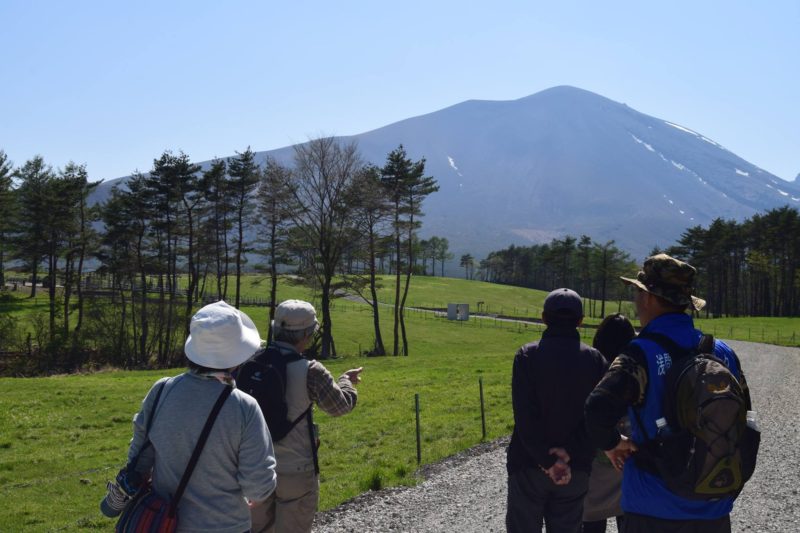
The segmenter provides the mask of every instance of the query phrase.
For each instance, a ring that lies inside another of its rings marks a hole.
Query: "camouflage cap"
[[[637,287],[642,290],[660,297],[676,305],[690,305],[696,310],[702,309],[706,304],[705,300],[693,296],[693,281],[696,269],[689,264],[665,254],[659,254],[645,259],[642,271],[638,272],[636,279],[620,277],[623,282]]]

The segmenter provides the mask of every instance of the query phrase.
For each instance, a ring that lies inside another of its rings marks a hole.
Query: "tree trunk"
[[[322,359],[327,359],[335,355],[332,342],[332,323],[330,315],[330,288],[332,280],[332,274],[325,272],[324,275],[321,294],[322,321],[322,343],[320,357]]]
[[[371,228],[369,234],[369,250],[370,272],[370,288],[372,300],[371,304],[373,311],[373,318],[374,336],[375,340],[373,348],[373,355],[380,356],[385,355],[385,348],[383,344],[379,315],[379,304],[377,296],[376,281],[375,235]]]
[[[393,356],[399,355],[399,327],[401,318],[400,315],[400,296],[401,274],[400,266],[401,262],[401,247],[399,221],[399,203],[396,201],[395,210],[395,255],[396,259],[395,263],[395,290],[394,313],[393,338]]]

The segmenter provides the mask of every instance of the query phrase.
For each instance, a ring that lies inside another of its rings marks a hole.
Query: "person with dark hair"
[[[606,371],[607,363],[599,351],[582,343],[577,328],[584,320],[581,296],[569,289],[563,288],[550,292],[544,302],[542,318],[546,326],[540,341],[525,345],[515,354],[512,377],[512,402],[515,422],[507,457],[508,485],[508,502],[506,525],[509,532],[541,532],[543,520],[548,532],[576,532],[580,530],[583,512],[583,498],[587,492],[594,448],[585,429],[583,406],[588,395]]]
[[[319,326],[314,307],[308,302],[300,300],[287,300],[277,305],[272,326],[275,339],[266,349],[255,356],[256,360],[274,358],[282,360],[286,378],[284,398],[287,406],[286,418],[293,423],[285,435],[274,437],[277,460],[277,489],[267,500],[251,507],[252,533],[306,533],[311,531],[319,497],[319,472],[317,456],[318,440],[313,422],[313,403],[317,404],[323,411],[332,416],[341,416],[351,412],[356,407],[357,395],[355,385],[359,383],[362,368],[347,370],[336,381],[321,362],[304,358],[303,353],[310,344]]]
[[[617,528],[621,532],[623,520],[622,511],[620,504],[622,480],[622,475],[613,467],[603,451],[598,450],[593,462],[588,491],[584,500],[583,533],[601,533],[606,531],[608,517],[616,517]],[[623,314],[615,313],[604,318],[598,327],[593,340],[593,347],[597,349],[603,354],[607,361],[613,361],[622,350],[636,335],[633,325]],[[623,427],[627,425],[626,418],[620,423]],[[622,430],[626,435],[630,432]]]
[[[272,442],[259,406],[254,398],[236,389],[231,371],[252,356],[260,348],[261,340],[255,325],[247,315],[224,302],[220,301],[201,308],[191,319],[190,330],[184,349],[190,369],[176,377],[160,379],[153,385],[133,419],[133,437],[128,452],[129,464],[135,463],[135,470],[143,480],[151,476],[154,491],[165,498],[175,495],[202,431],[216,402],[224,391],[227,395],[216,417],[178,505],[179,531],[242,532],[251,530],[251,519],[247,501],[258,502],[266,500],[276,488],[275,457]],[[107,516],[119,514],[130,494],[119,486],[109,482],[109,494],[100,507]]]
[[[695,296],[693,286],[696,269],[689,264],[665,254],[648,257],[635,278],[620,278],[634,289],[634,302],[642,328],[639,334],[612,363],[610,369],[586,401],[586,424],[596,445],[604,450],[613,465],[624,472],[621,505],[625,515],[624,532],[629,533],[730,533],[730,516],[735,497],[726,496],[704,499],[678,495],[669,488],[663,476],[637,457],[658,435],[668,408],[666,386],[669,368],[680,364],[682,355],[675,348],[687,353],[699,348],[701,340],[713,340],[695,328],[688,309],[700,311],[706,302]],[[715,339],[713,345],[707,348],[713,355],[735,378],[750,405],[748,388],[736,354],[728,345]],[[621,436],[616,424],[627,411],[631,425],[631,438]]]

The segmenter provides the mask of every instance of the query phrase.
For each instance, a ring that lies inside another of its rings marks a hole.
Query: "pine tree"
[[[4,151],[0,149],[0,213],[3,213],[0,217],[0,291],[5,287],[5,259],[10,247],[10,238],[14,220],[17,215],[16,211],[16,198],[14,193],[12,175],[13,177],[13,165],[8,159]]]
[[[248,246],[244,238],[245,221],[250,217],[251,206],[250,197],[257,187],[259,182],[259,169],[255,161],[255,155],[249,147],[242,153],[237,152],[237,156],[228,160],[228,172],[230,179],[228,186],[231,193],[232,206],[234,211],[236,235],[235,270],[236,281],[234,306],[239,309],[240,299],[242,266],[246,260],[245,256]]]
[[[401,145],[387,156],[387,160],[381,172],[383,182],[388,190],[394,208],[395,254],[396,267],[395,278],[395,290],[393,355],[399,355],[399,340],[398,329],[402,331],[403,355],[409,355],[403,312],[410,284],[414,261],[414,233],[420,223],[414,219],[422,216],[421,205],[426,197],[439,189],[434,178],[425,175],[425,159],[414,162],[408,158],[405,149]],[[401,277],[405,269],[405,286],[401,297]],[[405,239],[406,249],[402,250],[403,239]]]

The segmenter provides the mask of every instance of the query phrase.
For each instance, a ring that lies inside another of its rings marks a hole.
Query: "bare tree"
[[[362,169],[363,164],[355,143],[343,143],[331,137],[323,137],[295,146],[295,167],[288,184],[291,197],[291,209],[287,214],[296,228],[297,234],[301,235],[309,253],[308,266],[319,284],[321,293],[322,338],[320,358],[327,358],[335,355],[330,305],[333,294],[333,279],[352,228],[352,220],[349,203],[354,179]]]

